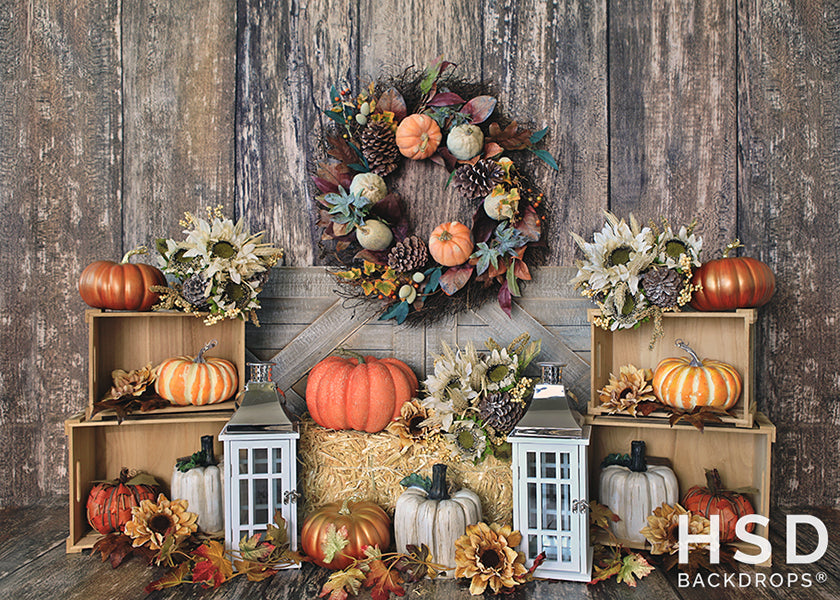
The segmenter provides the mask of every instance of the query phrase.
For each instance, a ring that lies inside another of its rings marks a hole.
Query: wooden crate
[[[69,463],[69,506],[70,524],[66,547],[68,553],[91,548],[101,536],[89,526],[86,514],[86,501],[94,482],[117,478],[122,467],[144,471],[154,476],[164,487],[164,493],[168,495],[172,471],[177,458],[187,456],[200,449],[200,438],[204,435],[213,435],[215,440],[231,415],[232,411],[214,413],[131,418],[119,423],[107,420],[87,421],[81,412],[65,422],[65,432],[68,438]],[[223,456],[222,444],[216,441],[214,452],[219,459]]]
[[[610,373],[617,374],[621,366],[632,364],[637,367],[655,369],[660,360],[669,357],[688,355],[674,345],[675,340],[682,339],[697,352],[701,358],[713,358],[733,365],[743,378],[742,393],[738,402],[730,411],[735,417],[723,417],[724,421],[746,429],[752,427],[756,408],[754,387],[754,327],[757,317],[757,309],[742,309],[732,312],[684,312],[663,314],[663,334],[651,351],[649,347],[654,323],[648,322],[635,329],[614,331],[606,331],[592,322],[601,313],[596,309],[589,309],[587,318],[591,324],[591,390],[588,412],[593,415],[604,414],[605,410],[601,408],[598,393],[609,381]],[[653,418],[667,419],[668,415],[662,411],[651,414]],[[620,416],[633,422],[633,416]]]
[[[246,375],[245,366],[245,325],[243,321],[227,319],[207,327],[200,318],[180,312],[120,312],[89,309],[84,315],[88,324],[89,362],[89,396],[86,416],[90,419],[94,401],[102,398],[112,386],[111,372],[115,369],[131,370],[141,368],[150,362],[154,366],[168,358],[183,355],[193,356],[208,342],[213,339],[218,340],[218,344],[208,355],[229,360],[236,365],[239,378],[239,392],[243,389]],[[156,410],[154,414],[229,410],[233,409],[233,400],[222,403],[200,407],[193,406],[183,407],[173,406]],[[104,411],[105,416],[112,411]]]
[[[587,415],[586,422],[592,425],[590,484],[591,499],[599,499],[600,462],[610,453],[628,453],[632,440],[645,440],[649,457],[669,458],[679,483],[680,500],[693,485],[705,485],[705,469],[718,468],[727,488],[753,487],[759,491],[750,497],[757,513],[769,518],[770,509],[771,446],[775,442],[776,428],[762,413],[756,413],[753,428],[707,425],[703,433],[689,425],[680,424],[670,427],[667,422],[654,419],[629,420],[624,418]],[[751,555],[759,552],[754,545],[739,542],[735,545]],[[767,537],[766,528],[757,527],[755,533]],[[624,546],[642,548],[639,544],[623,540]]]

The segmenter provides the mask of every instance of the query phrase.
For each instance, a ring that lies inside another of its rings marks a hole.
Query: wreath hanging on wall
[[[381,319],[414,324],[428,323],[494,299],[509,316],[513,297],[520,296],[523,282],[531,279],[529,265],[539,264],[544,241],[543,194],[532,184],[527,172],[506,155],[528,150],[557,171],[557,163],[549,152],[536,147],[549,131],[547,127],[536,132],[496,114],[497,101],[486,84],[470,82],[445,72],[456,65],[439,59],[423,71],[408,69],[396,78],[378,80],[354,97],[349,89],[330,88],[331,108],[324,113],[334,122],[324,139],[328,157],[318,164],[313,180],[317,188],[317,224],[322,230],[322,253],[336,267],[332,272],[341,285],[338,291],[343,297],[382,305]],[[446,183],[476,209],[470,225],[447,219],[435,224],[428,240],[414,235],[410,217],[412,199],[402,199],[391,189],[404,160],[428,160],[445,168],[450,174]]]

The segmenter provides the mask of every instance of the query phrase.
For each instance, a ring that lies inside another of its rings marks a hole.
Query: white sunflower
[[[620,282],[626,282],[634,295],[637,292],[641,273],[651,264],[655,257],[652,251],[654,247],[653,232],[647,227],[642,228],[633,215],[630,216],[630,224],[610,213],[605,212],[607,221],[600,232],[595,232],[593,242],[589,243],[577,234],[572,234],[575,241],[584,253],[586,261],[578,261],[579,273],[571,282],[579,287],[584,286],[596,294],[608,293],[610,289]]]
[[[449,443],[453,453],[463,460],[469,462],[475,462],[483,456],[487,446],[487,436],[483,429],[478,426],[476,422],[469,419],[460,419],[453,422],[450,428],[442,434]]]
[[[486,372],[484,379],[484,389],[491,392],[505,389],[513,385],[516,381],[516,377],[518,369],[518,355],[514,354],[511,357],[506,348],[499,350],[494,348],[488,357],[485,358]]]
[[[701,263],[699,257],[702,247],[702,238],[698,236],[691,230],[683,225],[676,234],[669,224],[657,237],[656,244],[658,262],[675,269],[680,267],[680,257],[685,254],[689,259],[692,266],[699,267]]]
[[[633,328],[644,316],[644,311],[649,307],[643,293],[631,293],[627,284],[621,283],[611,292],[600,306],[603,316],[611,321],[610,328],[612,330]]]

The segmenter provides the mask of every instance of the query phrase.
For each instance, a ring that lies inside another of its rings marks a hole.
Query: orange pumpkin
[[[377,505],[370,502],[349,502],[345,500],[341,506],[337,504],[328,504],[317,510],[305,519],[301,532],[301,546],[306,555],[312,558],[317,565],[334,570],[344,569],[352,563],[354,558],[365,558],[364,547],[378,545],[384,552],[390,543],[390,520],[386,513]],[[325,560],[324,546],[331,524],[341,536],[342,527],[346,527],[346,538],[349,543],[329,561]]]
[[[468,260],[473,251],[474,246],[470,229],[460,222],[454,221],[448,223],[444,223],[435,228],[430,237],[428,245],[430,254],[435,261],[444,266],[456,266],[462,264]]]
[[[418,384],[416,376],[405,363],[394,358],[377,359],[373,357],[356,355],[351,357],[331,356],[319,362],[309,373],[305,395],[308,409],[314,421],[324,427],[337,430],[350,429],[372,433],[382,431],[390,421],[399,416],[403,404],[416,394]]]
[[[139,505],[141,501],[146,499],[154,501],[159,491],[158,486],[147,483],[140,483],[139,477],[128,479],[128,468],[123,468],[117,480],[98,483],[90,491],[86,505],[88,522],[96,531],[102,534],[121,531],[126,523],[132,519],[132,508]],[[145,476],[142,480],[151,480],[151,476]]]
[[[682,503],[685,508],[691,512],[708,518],[712,515],[719,515],[720,541],[725,543],[736,541],[736,525],[741,516],[755,513],[753,506],[747,497],[737,492],[724,490],[718,469],[706,470],[707,487],[695,486],[691,487],[684,498]],[[747,532],[752,532],[756,524],[752,523],[747,526]]]
[[[167,286],[166,278],[160,270],[153,266],[145,264],[135,264],[127,262],[132,256],[147,253],[147,249],[143,247],[128,251],[120,263],[102,260],[91,263],[83,271],[79,281],[78,288],[83,301],[90,307],[117,310],[127,310],[148,311],[159,299],[158,294],[151,292],[149,288],[156,285]]]
[[[677,340],[676,345],[690,354],[690,358],[675,357],[662,360],[656,367],[653,378],[653,390],[660,401],[667,405],[682,409],[690,410],[696,407],[705,406],[717,407],[726,410],[735,405],[741,393],[742,383],[741,377],[733,366],[723,362],[708,359],[700,360],[696,353],[681,340]]]
[[[728,257],[729,251],[742,245],[737,240],[727,246],[722,258],[705,263],[693,274],[692,283],[701,287],[693,293],[691,304],[693,308],[703,311],[719,311],[762,306],[770,301],[775,291],[775,277],[771,269],[765,264],[753,258],[747,257]]]
[[[408,158],[415,160],[420,160],[430,157],[437,149],[443,137],[439,126],[431,117],[421,114],[413,114],[404,118],[397,127],[396,136],[396,142],[401,153]]]
[[[167,359],[158,366],[155,387],[156,393],[173,404],[184,406],[189,405],[200,406],[222,402],[232,397],[238,388],[238,378],[236,365],[226,359],[210,357],[205,358],[204,353],[216,346],[218,341],[213,340],[200,350],[196,357],[184,356]]]

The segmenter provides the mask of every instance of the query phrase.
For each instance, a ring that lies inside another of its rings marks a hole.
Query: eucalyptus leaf
[[[553,156],[547,151],[530,147],[529,150],[535,154],[539,158],[555,170],[559,170],[558,165]]]

